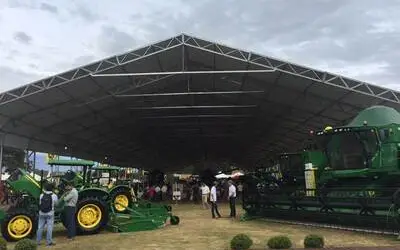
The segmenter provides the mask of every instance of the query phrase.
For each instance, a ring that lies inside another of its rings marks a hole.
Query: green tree
[[[10,170],[24,167],[25,155],[25,151],[23,150],[7,147],[6,146],[3,150],[3,157],[2,164],[6,169]]]

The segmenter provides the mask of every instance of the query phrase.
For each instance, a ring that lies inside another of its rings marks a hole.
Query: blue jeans
[[[45,225],[47,225],[46,243],[48,244],[48,245],[52,243],[52,234],[54,223],[54,215],[39,215],[38,227],[37,234],[37,242],[40,243]]]

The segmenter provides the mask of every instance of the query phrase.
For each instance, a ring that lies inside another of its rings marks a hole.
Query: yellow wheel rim
[[[118,211],[122,211],[126,210],[126,206],[127,208],[129,204],[129,200],[127,196],[123,194],[122,194],[115,196],[114,205],[116,210]]]
[[[8,233],[9,235],[15,239],[21,239],[26,237],[32,232],[33,226],[31,218],[25,215],[17,215],[10,220],[7,227]]]
[[[94,204],[87,204],[79,209],[77,217],[79,225],[84,228],[86,229],[90,229],[94,228],[100,223],[102,216],[102,212],[99,206],[98,206]]]

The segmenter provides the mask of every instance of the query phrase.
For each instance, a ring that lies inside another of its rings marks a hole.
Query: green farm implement
[[[313,134],[314,148],[291,154],[283,154],[276,165],[245,176],[243,207],[246,211],[248,216],[261,216],[294,220],[303,220],[321,223],[344,225],[389,231],[398,231],[400,226],[400,114],[394,109],[382,106],[375,106],[364,110],[347,125],[339,127],[328,127],[322,131]]]
[[[169,206],[157,205],[140,201],[127,206],[111,199],[109,192],[99,188],[83,186],[78,189],[79,195],[75,217],[78,234],[94,234],[105,228],[109,228],[115,231],[126,232],[155,229],[165,225],[170,220],[171,224],[178,224],[174,222],[179,221],[178,216],[173,216]],[[17,198],[15,204],[6,211],[0,210],[1,232],[4,238],[9,241],[17,241],[24,238],[29,238],[33,236],[37,228],[37,223],[39,210],[38,201],[44,185],[48,180],[42,178],[41,182],[36,181],[30,174],[21,169],[18,169],[11,174],[6,183],[9,188]],[[55,223],[62,222],[65,226],[64,213],[64,203],[60,202],[55,209]],[[66,178],[62,177],[56,191],[61,201],[63,199],[65,182],[72,176],[71,172],[68,172]],[[125,210],[123,214],[115,210],[116,205],[124,206]]]
[[[108,229],[115,232],[129,232],[149,230],[160,228],[165,226],[169,219],[170,225],[175,225],[179,224],[179,217],[171,215],[171,207],[163,205],[156,204],[143,201],[135,202],[132,207],[126,207],[127,212],[123,213],[119,213],[115,211],[115,206],[111,206],[110,219],[108,225]]]
[[[81,188],[98,188],[103,190],[109,193],[109,198],[113,201],[114,207],[118,212],[124,212],[126,209],[126,207],[132,206],[132,196],[130,187],[126,184],[118,184],[118,178],[117,181],[117,185],[110,187],[104,187],[100,185],[100,181],[101,177],[95,176],[96,173],[109,172],[109,183],[111,180],[111,173],[118,173],[121,169],[117,167],[94,167],[95,163],[93,161],[81,160],[68,160],[60,159],[55,157],[48,160],[48,164],[53,168],[55,166],[60,166],[73,167],[75,166],[82,167],[82,173],[80,174],[70,170],[60,177],[65,181],[60,183],[71,182],[77,187]]]

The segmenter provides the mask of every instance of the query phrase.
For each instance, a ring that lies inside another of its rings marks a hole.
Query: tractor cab
[[[110,189],[116,185],[128,185],[122,180],[121,180],[119,175],[121,171],[121,168],[112,166],[102,167],[100,166],[90,167],[90,178],[92,185],[100,187],[107,187],[107,189]]]
[[[58,157],[53,157],[48,160],[48,165],[49,163],[51,169],[50,174],[50,179],[55,182],[58,188],[59,195],[63,194],[65,190],[65,185],[68,183],[72,183],[74,187],[80,190],[84,188],[89,186],[86,176],[89,168],[94,165],[93,161],[82,160],[76,159],[61,159]],[[60,171],[60,167],[69,167],[70,169],[65,172]],[[81,171],[76,171],[80,168]],[[75,168],[75,171],[72,170]]]
[[[279,156],[279,161],[280,171],[282,175],[282,180],[286,185],[293,186],[297,186],[298,183],[304,182],[304,166],[303,159],[301,151],[300,153],[286,153]]]
[[[170,206],[154,204],[143,201],[137,201],[134,205],[128,186],[116,186],[110,190],[107,190],[90,186],[90,178],[86,178],[93,163],[89,161],[79,160],[63,160],[52,158],[48,162],[51,168],[62,166],[82,166],[82,172],[78,173],[71,169],[56,176],[52,170],[47,179],[43,178],[43,171],[39,181],[35,180],[35,176],[22,169],[18,169],[13,172],[6,182],[12,192],[18,194],[18,198],[15,203],[5,211],[0,208],[0,230],[4,238],[8,241],[17,241],[26,238],[30,238],[34,236],[37,228],[37,217],[39,213],[39,197],[42,192],[44,183],[48,181],[50,182],[59,181],[58,187],[54,190],[58,195],[60,201],[61,201],[65,192],[65,187],[63,184],[74,182],[75,187],[81,186],[77,188],[79,192],[75,216],[76,222],[76,230],[78,234],[95,234],[106,228],[116,232],[129,232],[155,229],[163,227],[169,219],[171,224],[179,224],[179,217],[172,215]],[[55,208],[55,222],[62,223],[65,227],[65,203],[59,202]]]

